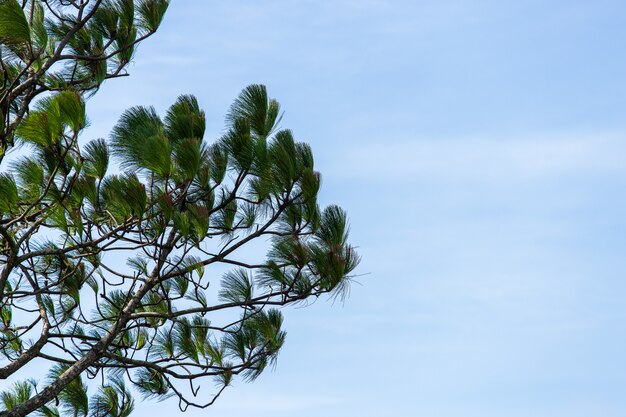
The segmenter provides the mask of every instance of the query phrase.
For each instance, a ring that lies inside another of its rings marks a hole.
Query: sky
[[[207,139],[216,139],[223,133],[225,112],[242,87],[261,82],[286,110],[280,126],[292,129],[297,139],[311,144],[322,179],[321,203],[342,205],[351,217],[351,238],[363,259],[346,302],[318,300],[313,306],[283,310],[288,337],[276,367],[252,383],[236,381],[209,410],[187,412],[185,416],[272,417],[373,417],[382,415],[428,417],[623,417],[626,413],[626,297],[626,163],[626,59],[624,53],[626,5],[623,1],[381,0],[215,1],[179,0],[172,3],[159,32],[140,46],[127,78],[111,80],[87,103],[92,125],[83,138],[106,137],[123,110],[134,105],[153,105],[162,113],[181,94],[195,94],[208,116]],[[177,402],[139,402],[134,416],[175,415]]]

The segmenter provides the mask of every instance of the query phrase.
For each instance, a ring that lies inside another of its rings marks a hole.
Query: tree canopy
[[[78,92],[91,94],[97,90],[105,80],[126,75],[127,64],[131,61],[137,44],[157,31],[170,0],[0,0],[0,161],[8,149],[14,145],[14,133],[36,98],[46,93],[71,89]]]
[[[4,108],[3,150],[20,143],[30,152],[0,166],[0,378],[12,384],[0,394],[1,416],[87,416],[128,416],[134,408],[133,395],[159,399],[176,397],[181,409],[210,406],[235,377],[251,381],[275,361],[285,338],[280,307],[309,301],[324,294],[342,296],[360,259],[348,241],[347,214],[335,204],[322,209],[317,202],[320,180],[309,144],[297,141],[292,132],[279,126],[282,110],[263,85],[248,85],[235,100],[227,114],[225,134],[214,142],[205,140],[205,115],[194,95],[181,95],[163,116],[150,106],[126,109],[107,140],[97,139],[83,144],[79,138],[86,125],[85,95],[95,91],[104,79],[119,75],[132,55],[133,45],[156,30],[167,5],[167,1],[73,1],[61,2],[0,0],[0,36],[4,83],[0,108]],[[51,370],[41,378],[28,378],[30,365]],[[212,390],[202,383],[209,378],[215,384]],[[46,10],[54,17],[41,18]]]

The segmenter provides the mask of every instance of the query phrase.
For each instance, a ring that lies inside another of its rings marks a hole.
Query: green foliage
[[[200,109],[196,97],[189,95],[183,95],[178,98],[176,102],[168,110],[165,117],[165,130],[168,137],[171,141],[177,141],[187,139],[194,139],[199,142],[204,136],[205,128],[205,113]]]
[[[167,10],[169,2],[165,0],[142,0],[139,4],[138,8],[140,25],[145,31],[152,32],[156,31],[161,23],[166,10]]]
[[[84,170],[86,175],[96,178],[102,179],[106,174],[109,164],[109,152],[108,147],[104,139],[99,139],[89,142],[85,147],[85,161]]]
[[[0,174],[0,213],[12,213],[17,207],[19,201],[18,190],[17,186],[12,176],[8,174]]]
[[[47,92],[51,91],[66,94],[91,94],[96,92],[104,80],[125,75],[125,71],[134,54],[137,44],[158,30],[169,4],[169,0],[112,0],[76,2],[0,0],[0,135],[0,161],[9,148],[15,145],[15,129],[22,129],[22,135],[30,140],[46,140],[45,126],[41,126],[45,118],[41,114],[31,117],[31,122],[45,130],[30,133],[28,127],[22,128],[22,122],[36,104],[47,101]],[[85,122],[79,117],[67,121],[74,131],[78,131]],[[55,121],[51,119],[49,127],[54,134]],[[62,109],[72,114],[78,109]],[[64,104],[75,105],[71,100]]]
[[[84,102],[79,94],[74,91],[66,90],[44,99],[39,102],[36,107],[20,124],[16,131],[16,135],[25,142],[35,146],[37,149],[44,149],[52,145],[62,139],[65,129],[69,128],[75,133],[84,128],[86,123]]]
[[[4,391],[0,393],[0,400],[2,404],[3,410],[10,410],[15,407],[26,402],[27,400],[31,398],[33,390],[33,386],[32,382],[28,381],[21,381],[15,383],[12,388],[8,391]]]
[[[236,269],[238,270],[231,271],[225,274],[221,283],[221,289],[219,295],[222,300],[234,303],[247,303],[253,298],[253,285],[248,272],[244,269]]]
[[[30,26],[31,34],[31,39],[33,47],[33,53],[36,57],[42,54],[48,46],[48,34],[45,23],[45,13],[42,4],[38,2],[34,2],[32,5],[33,9],[32,11],[31,28]]]
[[[89,411],[89,401],[87,393],[87,387],[83,382],[80,376],[71,380],[61,392],[59,393],[58,398],[60,402],[61,409],[68,414],[75,416],[87,416]],[[48,376],[49,382],[53,382],[59,378],[70,367],[67,365],[56,365],[50,372]]]
[[[167,177],[170,172],[170,145],[162,123],[154,108],[134,107],[124,112],[119,122],[113,129],[111,145],[113,155],[120,160],[122,168],[130,170],[138,170],[145,169],[163,178]]]
[[[96,396],[91,399],[92,406],[90,416],[95,417],[128,417],[132,412],[134,408],[134,401],[129,391],[126,387],[122,378],[116,377],[112,377],[108,383],[100,387]]]
[[[47,416],[129,416],[135,405],[130,393],[132,387],[144,398],[178,397],[182,409],[192,405],[207,405],[236,378],[253,380],[275,361],[285,339],[282,314],[272,307],[294,304],[325,294],[344,296],[359,257],[348,241],[349,228],[346,213],[335,205],[322,209],[317,202],[320,181],[310,146],[297,141],[292,131],[278,128],[280,105],[268,96],[264,86],[253,85],[244,89],[229,111],[224,135],[212,144],[205,140],[205,115],[194,96],[180,96],[162,118],[153,107],[134,107],[124,112],[108,140],[96,139],[81,145],[77,137],[86,124],[84,100],[76,90],[57,91],[39,102],[16,129],[16,136],[34,152],[17,160],[0,178],[0,226],[4,240],[2,261],[11,271],[4,287],[0,349],[5,359],[23,358],[38,337],[49,347],[41,361],[53,367],[47,385],[63,381],[53,395],[21,386],[3,394],[6,404],[32,404],[31,397],[46,395],[43,405],[29,410]],[[152,25],[160,3],[124,1],[107,3],[98,11],[96,24],[102,36],[131,37],[138,6],[146,16],[144,25]],[[200,380],[211,378],[219,388],[207,402],[198,403]],[[268,257],[254,262],[241,254],[247,245],[264,245]],[[73,48],[90,48],[94,40],[89,26],[72,41]],[[32,326],[15,326],[15,309],[33,312]],[[81,376],[85,374],[102,381],[91,398]],[[74,379],[68,376],[82,361],[87,362]],[[36,334],[44,325],[51,329]]]
[[[227,120],[234,125],[243,120],[250,124],[253,133],[259,137],[264,138],[270,135],[280,121],[280,104],[274,99],[269,99],[264,85],[259,85],[255,84],[245,88],[233,104],[227,117]]]
[[[257,312],[248,319],[244,321],[243,325],[236,331],[228,334],[224,339],[224,344],[227,354],[242,361],[249,361],[254,357],[258,355],[262,355],[263,359],[257,362],[255,366],[244,371],[244,377],[249,380],[254,380],[259,376],[269,363],[272,363],[276,358],[276,354],[285,341],[286,333],[281,328],[283,319],[281,313],[274,309],[270,309],[267,313],[263,311]]]
[[[16,54],[21,55],[25,53],[24,46],[29,44],[30,40],[30,29],[22,8],[16,0],[2,0],[0,3],[0,43],[5,44]]]
[[[138,371],[135,378],[140,382],[135,385],[144,398],[148,398],[167,395],[169,388],[167,383],[161,372],[151,369],[145,369],[145,368]]]
[[[108,211],[119,224],[126,219],[133,217],[139,217],[144,213],[147,203],[147,198],[144,185],[134,173],[120,176],[114,175],[105,178],[102,184],[102,199]]]

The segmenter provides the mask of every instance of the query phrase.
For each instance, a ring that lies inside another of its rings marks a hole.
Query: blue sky
[[[187,1],[173,1],[160,32],[140,46],[129,77],[108,82],[88,104],[92,125],[85,138],[106,136],[123,110],[132,105],[154,105],[162,112],[182,93],[195,93],[208,116],[208,137],[217,139],[222,131],[225,112],[240,89],[251,83],[264,83],[286,110],[282,125],[312,145],[323,178],[322,203],[340,203],[351,215],[352,238],[363,257],[358,280],[345,304],[319,301],[311,307],[285,310],[288,339],[275,370],[251,384],[236,382],[209,411],[188,411],[187,416],[272,417],[292,416],[365,417],[386,415],[436,417],[614,417],[626,415],[626,332],[626,256],[626,164],[626,59],[624,53],[626,3],[618,1],[358,0],[276,1]],[[177,409],[175,402],[137,404],[136,417],[161,415]]]

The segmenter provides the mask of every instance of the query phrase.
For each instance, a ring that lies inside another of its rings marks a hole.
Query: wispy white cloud
[[[397,140],[363,143],[339,149],[328,156],[328,168],[332,174],[354,179],[366,179],[381,180],[421,178],[436,180],[480,180],[494,182],[516,179],[538,180],[549,177],[571,174],[625,173],[626,169],[622,156],[626,153],[626,132],[577,133],[544,134],[525,136],[504,135],[500,136],[443,138],[438,140],[429,139]]]

